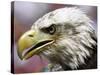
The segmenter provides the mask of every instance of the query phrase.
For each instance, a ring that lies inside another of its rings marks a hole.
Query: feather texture
[[[65,70],[76,69],[85,69],[96,68],[97,64],[96,55],[97,57],[97,43],[96,39],[97,39],[95,31],[92,26],[93,26],[93,23],[91,19],[81,10],[75,7],[66,8],[68,7],[64,8],[61,8],[54,11],[48,13],[38,20],[36,21],[32,27],[32,29],[35,28],[42,29],[40,28],[48,27],[53,24],[55,25],[56,29],[56,33],[53,35],[56,35],[56,39],[55,43],[54,43],[50,45],[45,48],[45,51],[41,52],[41,54],[45,56],[50,62],[53,65],[51,71]]]

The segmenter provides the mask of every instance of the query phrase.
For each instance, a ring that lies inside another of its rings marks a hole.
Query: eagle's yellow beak
[[[18,48],[17,53],[18,51],[18,55],[22,61],[23,60],[30,58],[31,56],[32,58],[32,56],[37,54],[44,50],[43,48],[44,48],[48,45],[54,42],[55,41],[51,39],[49,35],[39,32],[41,31],[36,31],[31,29],[31,30],[28,31],[22,35],[18,42]]]

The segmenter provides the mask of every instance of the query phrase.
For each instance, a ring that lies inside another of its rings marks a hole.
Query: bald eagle
[[[95,29],[91,26],[93,26],[93,22],[83,11],[76,7],[67,7],[63,8],[57,9],[53,11],[48,13],[41,18],[36,21],[32,26],[30,30],[24,33],[21,37],[18,42],[18,48],[17,53],[18,51],[18,56],[19,56],[21,60],[26,60],[30,58],[35,55],[42,55],[47,58],[50,62],[50,65],[48,65],[49,71],[73,70],[84,69],[92,69],[97,68],[97,39]]]

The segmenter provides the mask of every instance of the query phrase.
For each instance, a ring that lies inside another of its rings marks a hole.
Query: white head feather
[[[60,35],[54,44],[51,45],[46,48],[48,50],[46,50],[42,53],[53,63],[60,64],[57,62],[61,61],[68,66],[73,69],[77,69],[78,66],[82,64],[85,64],[85,60],[83,59],[87,59],[86,58],[91,56],[91,55],[90,51],[91,53],[94,45],[95,46],[96,45],[96,41],[92,38],[96,38],[95,32],[92,26],[93,22],[89,19],[87,15],[79,9],[75,7],[70,7],[72,8],[61,8],[46,14],[47,15],[45,15],[37,21],[36,21],[32,27],[32,28],[35,27],[39,28],[48,27],[53,24],[55,24],[58,29],[57,30],[58,34]]]

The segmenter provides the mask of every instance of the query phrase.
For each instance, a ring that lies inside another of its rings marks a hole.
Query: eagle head
[[[68,7],[70,8],[64,7],[66,8],[61,8],[48,13],[41,18],[36,21],[32,26],[30,30],[24,33],[21,37],[18,42],[18,48],[17,53],[18,51],[18,55],[22,60],[26,60],[30,58],[35,55],[42,55],[46,57],[52,64],[54,64],[58,65],[63,68],[63,65],[65,65],[71,68],[72,69],[77,69],[80,65],[85,64],[85,59],[86,59],[92,55],[96,50],[97,49],[93,49],[96,47],[96,36],[95,31],[92,26],[93,24],[93,23],[89,17],[82,11],[79,9],[75,7]]]

